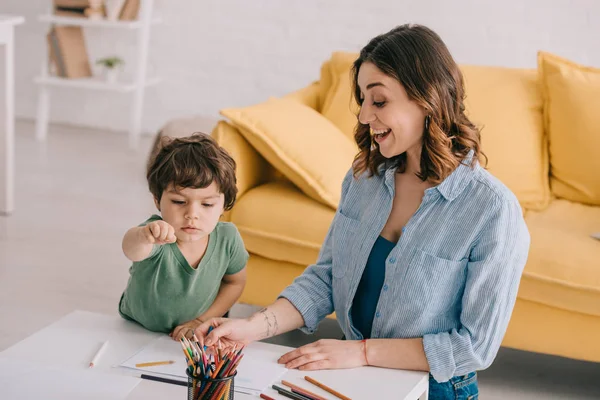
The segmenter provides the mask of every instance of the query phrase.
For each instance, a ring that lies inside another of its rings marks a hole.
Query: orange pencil
[[[226,362],[221,362],[216,366],[215,370],[211,376],[211,378],[215,379],[218,375],[218,374],[225,363]]]
[[[313,399],[316,400],[326,400],[326,399],[318,395],[298,386],[293,384],[288,381],[284,380],[282,380],[282,384],[289,387],[294,390],[298,392],[300,394]]]
[[[344,395],[325,385],[319,382],[308,376],[303,377],[309,382],[315,385],[328,392],[342,400],[351,400],[350,398]]]

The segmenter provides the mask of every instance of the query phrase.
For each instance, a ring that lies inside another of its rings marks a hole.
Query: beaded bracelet
[[[367,356],[367,339],[363,339],[361,342],[363,343],[364,357],[365,357],[366,365],[369,365],[369,362]]]

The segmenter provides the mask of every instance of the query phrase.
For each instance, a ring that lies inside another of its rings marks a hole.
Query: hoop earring
[[[428,115],[425,118],[425,124],[424,122],[425,127],[425,131],[428,131],[429,129],[429,128],[431,117],[432,116]]]

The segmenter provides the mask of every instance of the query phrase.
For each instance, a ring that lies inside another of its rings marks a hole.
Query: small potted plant
[[[114,57],[110,57],[102,58],[97,60],[96,64],[102,66],[104,69],[105,78],[108,83],[113,84],[117,82],[118,71],[117,67],[121,66],[125,63],[122,59],[116,56],[112,56]]]

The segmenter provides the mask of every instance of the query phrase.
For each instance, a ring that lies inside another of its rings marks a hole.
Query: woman
[[[360,107],[355,137],[360,151],[343,182],[341,200],[317,261],[290,285],[273,304],[245,320],[212,319],[196,330],[210,345],[219,339],[247,343],[299,328],[311,333],[324,317],[335,311],[346,340],[321,340],[283,355],[279,361],[288,367],[305,370],[358,367],[364,365],[403,369],[430,371],[430,399],[457,399],[476,398],[478,394],[476,371],[487,368],[493,361],[503,338],[515,301],[520,278],[528,254],[529,236],[518,201],[512,193],[478,163],[482,156],[479,131],[465,115],[463,81],[459,69],[439,36],[424,26],[403,25],[370,41],[353,65],[354,96]],[[217,327],[207,336],[209,325]]]

